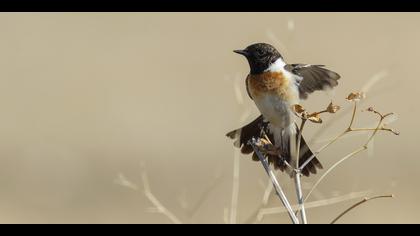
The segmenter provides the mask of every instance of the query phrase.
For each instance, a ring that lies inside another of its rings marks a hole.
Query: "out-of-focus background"
[[[381,199],[367,203],[343,217],[340,223],[420,223],[419,159],[418,142],[418,99],[420,82],[417,71],[420,54],[420,13],[188,13],[0,13],[0,64],[0,223],[169,223],[173,222],[196,223],[254,222],[253,214],[261,204],[268,180],[262,167],[248,157],[239,156],[239,195],[236,209],[233,181],[235,149],[225,133],[254,119],[259,113],[246,94],[244,80],[249,69],[245,59],[231,52],[255,42],[266,42],[275,45],[289,63],[324,64],[343,75],[339,87],[330,93],[315,93],[303,104],[310,110],[321,110],[332,100],[344,108],[337,115],[324,115],[324,125],[309,125],[304,133],[314,150],[344,129],[348,123],[350,103],[344,99],[352,91],[367,90],[367,98],[358,111],[371,106],[383,112],[396,112],[398,119],[389,125],[401,131],[400,137],[384,132],[378,134],[369,150],[358,155],[339,166],[320,185],[308,201],[327,200],[328,205],[308,209],[309,223],[327,223],[345,209],[366,195],[395,194],[396,199]],[[326,168],[361,145],[368,137],[368,133],[360,133],[343,139],[319,156]],[[356,120],[358,128],[372,126],[376,120],[373,114],[362,112]],[[290,223],[286,214],[274,214],[263,217],[262,223]],[[291,199],[295,199],[293,184],[287,176],[279,174],[279,178]],[[154,197],[173,214],[172,219],[158,212]],[[303,179],[305,193],[320,175]],[[266,207],[280,207],[280,201],[273,194]]]

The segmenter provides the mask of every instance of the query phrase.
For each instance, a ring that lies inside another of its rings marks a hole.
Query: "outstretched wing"
[[[340,75],[330,70],[324,68],[324,65],[295,64],[289,64],[285,66],[285,69],[303,78],[299,85],[299,91],[301,99],[307,99],[308,95],[314,92],[314,91],[323,90],[327,88],[332,88],[338,85],[338,80],[340,79]]]

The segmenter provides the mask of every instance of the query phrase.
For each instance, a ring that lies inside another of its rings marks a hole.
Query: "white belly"
[[[284,128],[288,127],[291,123],[291,110],[289,102],[283,100],[278,96],[270,94],[260,96],[254,100],[257,107],[266,120],[270,122],[274,126],[278,128]]]

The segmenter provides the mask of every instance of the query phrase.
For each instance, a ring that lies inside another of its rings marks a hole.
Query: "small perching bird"
[[[248,61],[250,68],[250,72],[246,79],[246,87],[248,95],[255,103],[261,114],[258,118],[243,127],[230,132],[226,135],[235,140],[235,146],[241,147],[241,152],[245,154],[249,154],[253,153],[253,147],[247,143],[254,137],[259,137],[262,128],[265,130],[269,138],[273,143],[274,147],[279,150],[280,155],[283,159],[276,155],[268,155],[268,159],[277,169],[290,171],[284,161],[285,160],[293,166],[296,162],[293,158],[292,145],[297,138],[298,128],[293,118],[293,113],[292,106],[299,104],[301,99],[306,99],[313,91],[323,90],[337,86],[340,76],[336,73],[327,69],[322,65],[296,64],[286,64],[281,55],[273,46],[265,43],[257,43],[249,46],[243,50],[235,50],[234,52],[245,56]],[[322,169],[323,167],[317,158],[314,158],[302,171],[302,175],[309,176],[311,173],[316,174],[317,168]],[[314,154],[312,152],[302,137],[301,142],[299,163],[303,163]],[[258,160],[254,152],[253,159]]]

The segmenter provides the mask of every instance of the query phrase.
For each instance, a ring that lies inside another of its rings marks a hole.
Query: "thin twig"
[[[305,201],[308,199],[313,191],[319,184],[333,169],[346,160],[367,149],[368,148],[368,144],[371,142],[381,126],[383,121],[387,116],[391,115],[391,113],[384,115],[381,114],[373,110],[373,112],[374,112],[380,116],[380,119],[377,126],[374,130],[374,131],[363,146],[347,155],[337,162],[326,171],[317,181],[306,196]],[[350,125],[349,131],[347,131],[351,133],[352,129]],[[354,121],[354,117],[352,119],[351,126],[352,125]],[[355,116],[355,110],[352,115]]]
[[[298,137],[296,147],[296,167],[294,172],[295,174],[295,185],[298,201],[300,208],[300,213],[303,225],[304,224],[308,224],[307,220],[305,207],[304,205],[302,189],[301,182],[301,172],[299,168],[300,150],[300,146],[302,138],[302,134],[306,121],[306,119],[302,119],[301,125],[299,130],[298,133]]]
[[[273,185],[270,178],[269,178],[267,186],[265,189],[264,194],[262,200],[260,204],[247,219],[247,220],[244,221],[244,224],[248,224],[253,223],[255,222],[261,209],[262,209],[267,206],[270,196],[273,190]]]
[[[187,209],[187,214],[190,219],[196,214],[201,207],[206,201],[210,195],[211,192],[221,183],[223,179],[223,175],[222,174],[218,174],[220,175],[217,175],[208,187],[201,195],[197,201],[192,207]]]
[[[164,215],[170,219],[174,224],[182,224],[182,222],[171,212],[155,197],[151,190],[148,178],[147,172],[143,169],[141,176],[143,184],[144,189],[144,193],[145,195],[156,208],[158,212]]]
[[[353,112],[352,115],[350,123],[347,129],[345,130],[335,138],[328,143],[326,144],[322,147],[316,152],[312,154],[312,156],[307,159],[300,167],[300,170],[302,170],[319,154],[325,149],[337,141],[343,136],[350,132],[352,126],[355,120],[356,113],[357,109],[357,102],[354,102]]]
[[[240,160],[239,151],[235,149],[233,168],[233,179],[232,196],[231,200],[230,217],[230,221],[229,219],[230,224],[236,224],[237,220],[237,213],[239,197],[239,180],[240,164]]]
[[[119,172],[117,179],[114,180],[114,184],[115,183],[119,185],[130,189],[136,191],[138,190],[138,186],[129,180],[128,180],[124,174],[120,173]]]
[[[277,180],[274,173],[269,166],[269,165],[257,146],[255,145],[256,141],[253,137],[252,141],[249,142],[252,147],[259,158],[266,172],[269,176],[272,182],[277,195],[278,195],[281,201],[288,211],[288,213],[291,219],[294,224],[299,224],[299,220],[298,219],[294,213],[288,200]]]
[[[229,210],[226,206],[223,210],[223,221],[225,224],[229,224]]]
[[[333,220],[330,224],[334,224],[335,223],[346,214],[355,208],[367,202],[375,199],[384,198],[392,198],[395,196],[393,195],[383,195],[381,196],[370,197],[365,197],[364,199],[353,205],[349,208],[343,212]]]
[[[266,188],[265,189],[262,201],[262,203],[264,206],[267,205],[271,194],[273,190],[273,185],[271,184],[271,180],[269,180],[269,183],[268,183]]]
[[[354,102],[354,104],[352,116],[350,124],[348,128],[349,128],[350,130],[353,125],[355,121],[356,114],[357,108],[357,102]]]
[[[392,133],[396,135],[397,135],[401,134],[399,132],[394,130],[395,129],[385,128],[383,127],[376,130],[379,131],[387,131]],[[361,132],[371,131],[375,131],[376,129],[374,128],[356,128],[358,129],[353,129],[350,131],[354,132],[362,131]]]
[[[233,176],[231,204],[229,218],[229,223],[234,224],[237,222],[237,216],[239,197],[239,191],[240,181],[239,177],[240,169],[240,155],[239,151],[235,151],[234,157],[233,170]],[[243,95],[240,88],[239,83],[239,75],[237,75],[233,85],[236,97],[236,99],[239,104],[243,104]],[[250,109],[246,109],[243,113],[240,120],[241,124],[248,117],[250,113]]]
[[[319,154],[328,147],[333,144],[340,139],[340,138],[348,133],[347,130],[337,136],[333,139],[323,146],[317,151],[312,154],[300,167],[300,170],[303,170],[306,166],[307,165]]]
[[[367,149],[364,147],[362,147],[356,150],[344,157],[339,161],[337,162],[326,171],[316,182],[306,196],[304,200],[305,203],[311,195],[312,193],[315,189],[320,183],[333,169],[346,160]]]
[[[299,207],[298,213],[300,212],[301,217],[303,225],[308,223],[307,220],[305,207],[303,199],[303,196],[301,184],[301,173],[298,171],[296,171],[295,176],[295,184],[298,201]]]
[[[350,123],[346,130],[345,130],[335,138],[328,143],[326,144],[322,147],[309,158],[301,165],[300,170],[303,170],[306,165],[310,163],[313,159],[325,149],[337,141],[343,136],[351,132],[353,124],[354,124],[355,120],[356,113],[357,109],[357,102],[355,101],[354,103],[352,116],[351,119]]]
[[[342,202],[351,200],[365,196],[371,193],[369,192],[371,191],[362,191],[364,192],[359,192],[351,193],[344,195],[327,199],[319,200],[306,203],[305,204],[306,209],[308,209],[337,204]],[[257,215],[257,221],[261,221],[267,215],[279,214],[287,212],[287,210],[283,207],[275,207],[271,208],[262,208]],[[299,206],[298,204],[292,206],[293,209],[296,210],[300,207]]]
[[[383,120],[388,116],[392,115],[392,113],[389,113],[385,115],[383,115],[380,113],[374,110],[373,111],[374,113],[380,116],[380,119],[377,126],[370,137],[366,142],[364,146],[365,147],[367,148],[367,146],[371,141],[377,133],[382,125]]]
[[[389,73],[386,71],[382,71],[378,72],[368,79],[366,83],[365,83],[360,91],[366,93],[378,82],[382,79],[386,77]],[[337,114],[336,118],[327,123],[324,127],[320,128],[314,135],[315,136],[312,137],[317,138],[321,136],[326,132],[330,129],[329,128],[347,114],[350,110],[351,109],[344,109],[338,114]],[[376,94],[376,96],[380,93],[376,93],[372,96],[370,96],[360,101],[360,105],[363,104],[374,97]]]
[[[384,121],[385,126],[384,124],[379,130],[380,131],[385,131],[393,133],[394,135],[398,135],[401,133],[398,133],[400,132],[390,128],[386,128],[385,124],[386,125],[388,125],[398,120],[396,116],[393,116],[393,119]],[[359,135],[364,132],[372,131],[375,129],[373,128],[352,128],[352,132],[359,132],[359,134],[357,133],[347,134],[346,137],[347,138]],[[332,141],[334,139],[332,138],[326,138],[322,139],[314,140],[313,143],[327,143]],[[368,127],[376,125],[376,121],[374,124],[368,126]]]

